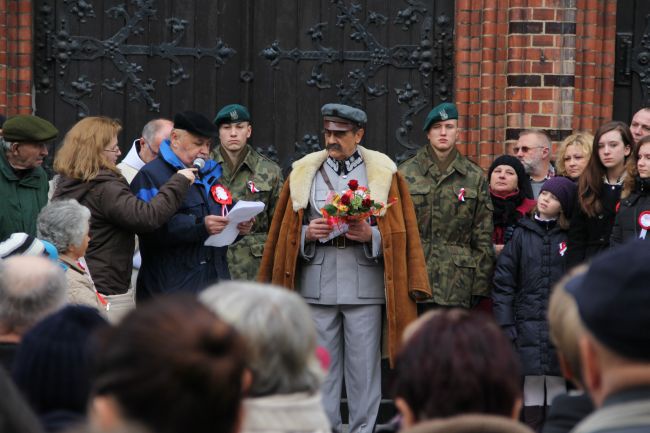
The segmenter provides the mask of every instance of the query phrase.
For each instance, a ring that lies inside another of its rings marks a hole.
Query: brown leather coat
[[[359,147],[368,169],[369,186],[374,199],[382,199],[383,194],[398,200],[383,216],[378,218],[378,225],[382,238],[386,303],[388,353],[392,361],[399,347],[403,330],[409,323],[417,318],[415,299],[431,298],[424,256],[420,241],[415,213],[406,182],[397,171],[393,162],[383,154]],[[307,155],[307,167],[299,161],[294,164],[294,170],[282,189],[265,246],[258,277],[258,281],[274,283],[294,290],[303,215],[308,200],[301,200],[301,193],[291,190],[310,186],[316,172],[327,156],[325,151]]]

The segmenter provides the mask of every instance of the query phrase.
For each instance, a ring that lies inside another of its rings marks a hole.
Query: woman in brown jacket
[[[117,136],[121,129],[119,121],[105,117],[87,117],[76,123],[67,133],[54,161],[54,169],[60,175],[55,178],[53,199],[75,199],[90,210],[90,242],[85,256],[88,267],[97,289],[110,303],[109,317],[116,319],[133,305],[133,292],[130,288],[132,261],[136,233],[152,231],[165,223],[176,211],[194,180],[192,169],[179,170],[160,190],[150,202],[141,201],[130,191],[128,183],[115,165],[121,152],[117,144]]]

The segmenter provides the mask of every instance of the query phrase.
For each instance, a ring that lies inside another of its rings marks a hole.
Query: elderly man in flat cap
[[[594,258],[586,273],[575,276],[565,286],[567,292],[575,298],[583,330],[578,336],[583,382],[597,409],[573,429],[573,433],[638,433],[650,431],[650,296],[650,250],[642,240],[635,240],[622,246],[609,250]]]
[[[196,167],[198,175],[177,212],[170,221],[154,232],[139,235],[142,264],[137,280],[136,300],[140,302],[161,293],[181,291],[198,292],[206,287],[223,279],[230,279],[226,257],[227,247],[204,246],[204,242],[211,235],[221,233],[228,223],[227,206],[233,202],[227,199],[228,193],[221,185],[221,166],[209,158],[209,152],[213,138],[219,133],[217,127],[201,114],[190,111],[175,114],[173,128],[169,139],[161,143],[158,157],[144,166],[132,181],[131,189],[142,200],[149,201],[161,187],[178,169]],[[238,224],[238,228],[241,234],[249,233],[253,221]]]
[[[47,197],[49,188],[47,175],[42,166],[44,159],[48,154],[46,143],[58,136],[58,131],[50,122],[37,116],[25,115],[17,115],[6,120],[2,126],[2,136],[0,142],[2,149],[0,153],[0,195],[2,202],[0,209],[0,241],[4,240],[15,232],[24,232],[36,236],[36,218],[41,209],[47,202]]]
[[[430,296],[415,215],[406,184],[397,171],[395,163],[384,154],[359,146],[366,128],[367,116],[363,110],[340,104],[327,104],[322,107],[325,149],[308,155],[293,164],[293,169],[282,190],[266,243],[258,279],[287,287],[300,293],[310,305],[317,331],[319,344],[329,350],[331,366],[322,388],[325,409],[335,431],[340,432],[342,428],[340,401],[343,375],[345,376],[349,413],[349,432],[373,432],[381,396],[380,377],[380,345],[382,329],[382,311],[386,313],[387,343],[386,352],[393,358],[402,331],[417,315],[415,300]],[[348,189],[351,180],[369,188],[373,200],[386,203],[392,198],[398,201],[377,218],[349,223],[349,230],[332,238],[335,227],[321,213],[330,192],[340,193]]]
[[[492,244],[492,206],[485,175],[481,168],[460,153],[455,146],[458,136],[458,111],[453,103],[443,103],[432,109],[427,116],[423,129],[426,133],[429,143],[419,149],[415,156],[402,163],[399,169],[408,183],[418,221],[433,298],[417,306],[421,312],[438,306],[467,308],[490,296],[490,280],[494,256]]]
[[[213,159],[221,165],[224,184],[237,200],[262,201],[266,206],[263,212],[257,215],[251,233],[229,248],[228,253],[229,270],[234,280],[254,280],[258,272],[264,245],[283,181],[281,168],[275,162],[258,152],[247,142],[252,133],[251,117],[247,108],[239,104],[230,104],[225,106],[217,113],[214,122],[219,129],[219,143],[214,149],[211,155]]]

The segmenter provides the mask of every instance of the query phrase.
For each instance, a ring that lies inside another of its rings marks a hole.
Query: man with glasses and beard
[[[551,142],[550,138],[544,130],[531,129],[522,131],[517,142],[512,149],[513,153],[522,163],[529,177],[535,200],[538,197],[543,184],[548,179],[555,176],[555,171],[550,162],[551,150]]]

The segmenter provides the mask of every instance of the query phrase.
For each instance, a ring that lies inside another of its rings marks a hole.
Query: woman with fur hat
[[[634,153],[635,163],[628,165],[626,178],[624,184],[620,202],[610,240],[610,246],[619,245],[632,238],[648,239],[647,232],[650,227],[650,136],[646,136],[640,140]]]
[[[567,390],[562,376],[554,348],[550,340],[546,314],[551,288],[563,275],[566,268],[567,234],[570,214],[575,198],[576,186],[569,178],[554,177],[547,180],[542,187],[537,203],[530,218],[524,218],[519,221],[511,240],[506,245],[497,261],[492,299],[495,318],[506,334],[512,341],[521,359],[524,377],[524,398],[523,421],[534,429],[539,430],[544,420],[546,408],[555,396]]]
[[[494,207],[493,218],[493,244],[497,255],[501,252],[505,244],[510,238],[517,221],[522,217],[530,212],[535,205],[533,194],[529,179],[522,164],[516,157],[509,155],[502,155],[495,159],[489,169],[488,174],[490,196]]]

